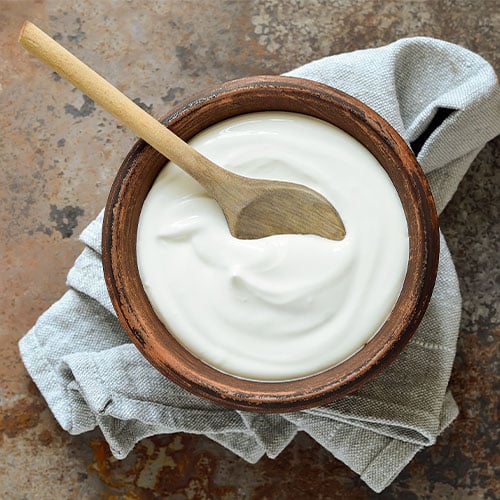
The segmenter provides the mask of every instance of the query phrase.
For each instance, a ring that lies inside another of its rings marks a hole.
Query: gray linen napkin
[[[206,435],[253,464],[263,456],[276,457],[290,442],[298,431],[304,431],[358,474],[375,491],[380,492],[391,482],[419,450],[434,443],[437,437],[457,415],[457,407],[447,387],[454,358],[461,311],[461,299],[455,270],[443,237],[436,287],[427,312],[415,336],[396,361],[374,380],[355,393],[329,405],[300,412],[276,415],[259,415],[225,409],[188,393],[159,374],[131,344],[117,321],[105,287],[100,256],[101,214],[80,236],[86,247],[69,273],[67,283],[70,288],[62,298],[43,314],[19,344],[23,361],[61,426],[70,433],[77,434],[100,427],[116,458],[124,458],[140,439],[156,434],[182,432]],[[289,75],[317,80],[345,91],[366,103],[387,119],[418,152],[418,159],[428,177],[439,211],[443,210],[473,159],[486,142],[500,133],[500,93],[494,71],[482,58],[458,46],[432,39],[419,37],[401,40],[385,47],[354,52],[325,58],[292,71]]]

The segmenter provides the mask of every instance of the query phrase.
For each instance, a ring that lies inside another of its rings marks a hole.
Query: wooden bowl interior
[[[298,380],[282,382],[259,382],[240,379],[212,368],[191,354],[171,335],[155,314],[142,287],[136,261],[136,238],[138,221],[143,202],[156,177],[165,164],[165,158],[143,141],[136,143],[121,167],[113,184],[106,208],[103,227],[103,264],[110,297],[120,320],[132,340],[151,363],[173,381],[194,393],[230,407],[259,412],[275,412],[292,411],[326,403],[345,395],[365,383],[393,360],[412,336],[428,304],[435,280],[439,250],[437,216],[427,182],[411,151],[401,137],[375,112],[350,96],[329,87],[313,82],[287,77],[257,77],[230,82],[178,109],[161,121],[185,141],[216,122],[244,113],[269,110],[299,112],[324,120],[346,131],[367,147],[386,170],[398,192],[408,221],[410,252],[407,275],[397,303],[379,332],[356,353],[344,362],[318,374]]]

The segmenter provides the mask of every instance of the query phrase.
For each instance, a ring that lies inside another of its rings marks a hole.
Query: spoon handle
[[[70,82],[149,144],[192,176],[212,195],[217,184],[219,189],[232,174],[215,164],[187,144],[107,81],[41,30],[29,21],[24,21],[19,37],[19,41],[23,47],[53,69],[61,76]]]

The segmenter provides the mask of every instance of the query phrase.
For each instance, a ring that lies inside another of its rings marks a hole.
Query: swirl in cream
[[[408,257],[408,234],[405,216],[397,193],[384,169],[366,148],[340,129],[317,119],[293,113],[263,112],[234,117],[205,130],[190,141],[191,145],[223,167],[247,176],[291,181],[304,184],[324,194],[337,209],[346,227],[346,238],[339,242],[311,235],[278,235],[256,240],[239,240],[231,236],[221,210],[199,184],[173,164],[168,164],[156,180],[142,208],[137,237],[137,253],[140,276],[153,308],[172,334],[193,354],[219,370],[244,378],[267,381],[296,379],[327,369],[353,354],[376,333],[396,302],[406,273]]]

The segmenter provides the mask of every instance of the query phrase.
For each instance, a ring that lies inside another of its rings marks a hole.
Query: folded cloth
[[[22,360],[61,426],[71,434],[79,434],[99,426],[115,457],[123,459],[140,439],[157,434],[183,432],[206,435],[253,464],[264,455],[274,458],[288,445],[298,431],[304,431],[359,475],[375,491],[380,492],[391,482],[419,450],[434,443],[437,437],[457,415],[457,407],[447,387],[454,358],[461,311],[461,300],[456,273],[443,236],[436,286],[427,311],[416,334],[395,362],[372,381],[351,395],[328,405],[294,413],[263,415],[227,409],[193,395],[172,383],[153,368],[129,341],[116,318],[104,282],[100,253],[102,214],[84,230],[81,239],[87,245],[68,274],[69,291],[43,315],[19,343]],[[292,71],[288,75],[316,80],[340,89],[360,99],[386,118],[418,153],[418,159],[428,177],[439,211],[446,205],[473,159],[486,142],[500,133],[500,92],[494,71],[481,57],[456,45],[428,38],[402,39],[388,46],[324,58]]]

